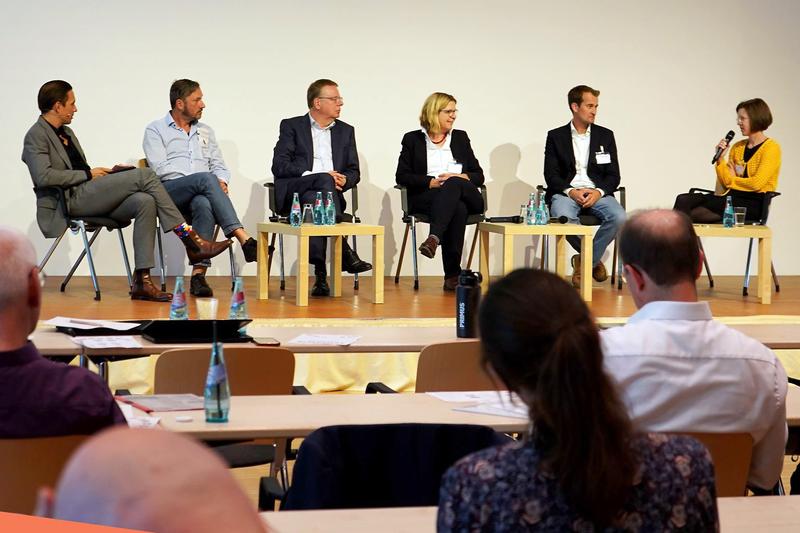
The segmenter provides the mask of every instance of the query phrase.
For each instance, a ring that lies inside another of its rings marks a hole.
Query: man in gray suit
[[[154,252],[156,215],[165,231],[174,231],[186,246],[189,257],[199,260],[211,258],[225,250],[230,245],[229,241],[213,243],[200,238],[186,222],[153,172],[148,169],[138,169],[128,166],[90,168],[77,138],[68,126],[77,110],[74,93],[70,84],[60,79],[46,82],[38,92],[38,105],[41,115],[25,136],[22,157],[28,168],[37,191],[37,221],[46,238],[58,237],[66,228],[68,216],[79,217],[102,216],[125,222],[134,219],[135,278],[130,294],[132,299],[156,301],[170,301],[171,295],[156,288],[150,279],[149,270],[155,265]],[[58,187],[64,191],[68,213],[63,213],[56,194],[50,187]]]

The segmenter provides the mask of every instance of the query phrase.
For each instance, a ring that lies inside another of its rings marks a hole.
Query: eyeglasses
[[[444,113],[450,116],[455,116],[458,112],[457,108],[452,110],[444,109],[440,111],[440,113]]]
[[[320,96],[317,98],[322,99],[326,99],[336,102],[334,103],[342,104],[344,100],[343,99],[342,97],[338,96],[333,97],[327,96]]]

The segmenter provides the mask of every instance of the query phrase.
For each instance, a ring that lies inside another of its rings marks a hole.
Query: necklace
[[[446,138],[446,134],[443,134],[440,140],[434,140],[433,137],[430,138],[432,143],[435,144],[441,144]]]

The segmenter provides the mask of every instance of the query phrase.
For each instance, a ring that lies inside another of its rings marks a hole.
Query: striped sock
[[[192,230],[192,226],[184,222],[174,228],[173,227],[173,231],[178,237],[182,239],[187,238]]]

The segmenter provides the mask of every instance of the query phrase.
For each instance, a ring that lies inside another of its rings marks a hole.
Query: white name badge
[[[610,164],[611,162],[611,158],[610,153],[602,152],[596,152],[596,163],[599,164]]]
[[[462,164],[454,162],[450,162],[447,166],[447,172],[450,173],[457,174],[461,174],[462,172]]]

